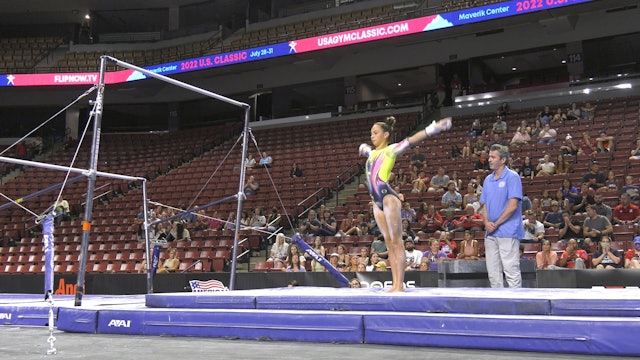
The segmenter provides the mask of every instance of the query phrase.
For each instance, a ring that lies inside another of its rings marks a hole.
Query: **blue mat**
[[[293,341],[359,343],[468,348],[602,355],[640,356],[640,346],[635,339],[640,331],[640,321],[633,317],[640,315],[640,289],[480,289],[476,288],[434,289],[411,289],[403,293],[387,293],[378,289],[362,289],[298,287],[288,288],[199,293],[156,294],[129,296],[86,296],[81,307],[74,307],[72,297],[56,297],[57,328],[66,332],[213,337]],[[48,305],[39,295],[6,296],[0,295],[0,318],[4,318],[6,324],[45,325]]]

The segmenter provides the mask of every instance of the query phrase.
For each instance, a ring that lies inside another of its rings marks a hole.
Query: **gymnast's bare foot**
[[[393,286],[387,289],[386,290],[387,293],[396,292],[403,292],[404,290],[403,286],[401,284],[399,287],[394,285]]]

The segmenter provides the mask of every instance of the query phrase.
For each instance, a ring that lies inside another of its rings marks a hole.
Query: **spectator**
[[[68,201],[62,198],[58,201],[57,201],[54,207],[55,209],[55,222],[56,226],[60,225],[61,221],[67,221],[71,220],[70,207]]]
[[[558,260],[557,265],[549,265],[547,269],[586,269],[586,262],[589,258],[587,252],[578,248],[578,244],[576,239],[570,239],[567,243],[565,250],[562,254]]]
[[[338,259],[339,257],[337,253],[332,253],[329,257],[329,261],[330,263],[336,270],[340,271],[345,267],[340,268],[338,263]]]
[[[543,158],[540,161],[536,168],[537,172],[537,176],[549,176],[554,175],[556,167],[556,165],[551,161],[550,160],[550,156],[549,154],[545,154]]]
[[[476,211],[480,208],[479,201],[479,197],[477,193],[476,192],[477,187],[477,183],[471,182],[467,185],[467,191],[465,195],[463,197],[463,201],[462,206],[465,210],[469,205],[473,206],[474,210],[475,211]]]
[[[607,174],[607,178],[605,181],[605,186],[601,188],[597,190],[601,192],[610,191],[619,191],[620,188],[618,180],[613,170],[609,170]]]
[[[538,113],[537,118],[543,126],[549,124],[553,118],[554,114],[551,110],[549,106],[545,106],[543,111],[542,109],[542,111]]]
[[[558,237],[560,241],[565,242],[571,239],[583,240],[583,236],[581,223],[577,220],[571,218],[571,214],[566,211],[562,211],[562,217],[563,221],[558,227]]]
[[[460,250],[457,256],[457,259],[462,260],[475,260],[479,259],[479,250],[478,241],[472,238],[471,232],[469,230],[465,230],[464,237],[460,244]]]
[[[592,260],[592,265],[598,270],[611,269],[622,268],[624,265],[624,259],[623,255],[615,249],[611,249],[611,239],[607,236],[602,236],[600,243],[600,249],[596,251],[593,255]]]
[[[625,255],[625,263],[624,267],[631,269],[640,269],[640,236],[635,236],[633,240],[633,249],[628,250]]]
[[[169,248],[168,251],[169,258],[167,258],[157,270],[156,273],[159,274],[175,272],[179,269],[180,261],[177,257],[177,248]]]
[[[302,265],[300,261],[300,257],[296,256],[293,256],[287,261],[286,266],[283,270],[286,272],[306,272],[306,268]]]
[[[321,236],[317,236],[314,238],[314,242],[312,247],[314,251],[322,257],[324,258],[326,255],[326,250],[322,243],[322,238]],[[326,270],[322,264],[318,262],[314,259],[311,259],[311,270],[315,272],[321,272],[326,271]]]
[[[560,148],[562,155],[565,155],[574,156],[578,154],[580,149],[575,143],[573,140],[573,137],[569,134],[567,134],[564,141],[563,145]]]
[[[263,151],[260,159],[257,165],[255,166],[258,167],[271,168],[273,164],[273,158],[265,151]]]
[[[613,152],[615,147],[615,140],[614,136],[608,135],[607,135],[605,130],[601,130],[598,137],[594,140],[596,140],[597,153],[604,152]]]
[[[610,221],[614,221],[613,220],[612,214],[613,216],[612,209],[608,205],[603,203],[603,195],[600,193],[596,193],[594,196],[594,201],[595,201],[594,205],[596,210],[596,214],[604,216]]]
[[[574,186],[573,185],[571,180],[567,178],[565,178],[562,183],[561,188],[559,189],[562,193],[563,194],[563,198],[568,202],[572,204],[575,203],[579,195],[579,190]],[[559,198],[557,200],[560,202]]]
[[[625,182],[623,186],[622,185],[621,193],[625,193],[629,196],[632,201],[637,202],[640,200],[640,186],[634,184],[634,179],[632,175],[628,175],[626,176],[625,177]]]
[[[636,139],[636,143],[635,148],[634,148],[631,150],[629,159],[632,160],[640,160],[640,139]]]
[[[475,145],[473,149],[473,155],[478,156],[483,152],[483,151],[488,152],[489,147],[482,137],[481,137],[479,138],[478,138]]]
[[[419,171],[417,177],[413,179],[412,180],[412,188],[411,193],[418,194],[420,194],[424,192],[428,189],[426,183],[429,179],[426,175],[424,171]]]
[[[443,195],[441,201],[443,208],[456,210],[460,210],[462,205],[462,196],[456,189],[455,183],[453,181],[449,181],[447,188],[448,191]]]
[[[448,258],[446,253],[440,250],[440,241],[432,237],[429,241],[430,245],[430,249],[424,252],[423,257],[424,258],[428,259],[429,263],[429,270],[436,271],[438,270],[438,263],[442,262]]]
[[[421,260],[420,266],[419,266],[418,270],[421,271],[428,271],[429,269],[429,259],[424,257]]]
[[[450,180],[449,176],[445,174],[445,170],[444,167],[439,167],[436,175],[431,178],[430,185],[427,191],[431,193],[434,192],[438,193],[442,193],[446,191],[448,184]]]
[[[195,222],[194,229],[197,231],[207,230],[210,229],[212,219],[211,219],[207,217],[204,209],[200,209],[202,210],[197,211],[196,221]]]
[[[361,235],[361,230],[360,232],[359,224],[363,221],[359,221],[354,215],[353,211],[349,210],[346,215],[341,222],[339,233],[341,236],[354,235]]]
[[[290,177],[292,178],[303,177],[303,173],[302,170],[298,164],[299,163],[294,162],[290,171]]]
[[[427,213],[423,215],[419,222],[421,226],[420,232],[427,233],[435,233],[435,232],[443,229],[442,224],[443,226],[443,219],[439,213],[435,209],[435,205],[429,205],[427,209]]]
[[[502,116],[497,116],[495,121],[492,127],[492,134],[496,134],[500,135],[507,132],[507,124]]]
[[[380,256],[376,253],[375,252],[370,256],[368,265],[366,267],[366,271],[374,271],[375,269],[376,264],[381,261],[385,262],[383,261],[385,260],[381,260]],[[335,254],[336,256],[338,255],[336,254]]]
[[[308,217],[299,228],[299,231],[303,236],[320,235],[316,233],[321,227],[320,221],[317,219],[315,210],[310,210],[308,213]]]
[[[452,231],[483,231],[484,223],[482,215],[476,213],[473,205],[467,205],[465,209],[465,214],[453,222],[455,229]]]
[[[245,185],[244,190],[244,195],[249,196],[257,194],[257,193],[259,189],[259,184],[255,179],[255,178],[252,174]]]
[[[482,151],[478,157],[478,158],[474,167],[474,171],[478,171],[485,172],[490,170],[489,165],[488,156],[487,152],[483,151]]]
[[[591,120],[595,117],[595,113],[597,108],[597,105],[594,106],[587,102],[581,109],[581,116],[586,119]]]
[[[561,124],[563,124],[567,119],[566,113],[563,111],[561,107],[558,107],[556,111],[553,115],[552,121]]]
[[[488,145],[491,146],[495,144],[496,144],[504,146],[509,146],[508,141],[502,138],[503,134],[499,133],[494,133],[492,136],[491,143]]]
[[[328,236],[332,236],[336,235],[338,229],[337,226],[337,222],[335,218],[332,214],[330,210],[325,209],[320,220],[320,229],[314,235]]]
[[[469,131],[469,136],[474,137],[481,137],[485,135],[484,130],[482,126],[479,118],[477,118],[473,120],[470,132]]]
[[[566,161],[565,157],[561,154],[558,154],[557,158],[557,162],[555,168],[555,174],[562,175],[566,175],[570,173],[571,171],[571,167],[570,163]]]
[[[415,249],[415,244],[412,238],[408,237],[404,242],[405,249],[406,263],[406,270],[416,270],[419,268],[423,254],[422,252]]]
[[[337,249],[338,259],[338,269],[344,272],[344,268],[350,263],[350,256],[348,253],[344,244],[339,244],[336,249]]]
[[[375,266],[375,271],[387,271],[387,265],[385,260],[381,260],[377,262]]]
[[[595,160],[591,162],[590,171],[585,174],[582,179],[582,183],[586,183],[595,191],[605,186],[606,177],[603,173],[599,171],[599,163]]]
[[[596,244],[601,240],[602,236],[609,235],[613,233],[613,228],[611,224],[607,218],[601,215],[596,214],[595,205],[587,205],[587,218],[584,220],[583,227],[584,242],[586,246],[590,246],[595,243]]]
[[[461,155],[462,158],[469,158],[471,154],[471,143],[468,139],[467,141],[466,139],[465,144],[462,148]]]
[[[546,228],[553,228],[558,229],[563,222],[564,222],[563,217],[563,211],[559,207],[559,203],[555,200],[551,202],[551,210],[546,214],[544,219],[543,224]]]
[[[543,125],[539,119],[536,119],[536,120],[533,127],[530,129],[529,133],[532,140],[537,139],[538,139],[540,133],[543,129]]]
[[[228,230],[235,230],[236,216],[235,212],[234,211],[230,211],[227,219],[225,223],[224,228]]]
[[[519,174],[521,178],[528,178],[533,179],[535,172],[535,167],[531,162],[530,157],[526,156],[528,157],[525,157],[523,165],[520,168]]]
[[[254,209],[251,220],[250,221],[250,226],[255,229],[265,229],[266,227],[267,222],[266,218],[262,213],[262,209],[258,207]]]
[[[456,220],[454,211],[451,209],[442,209],[441,211],[444,215],[443,225],[442,226],[444,231],[447,232],[455,230],[456,227],[454,221]]]
[[[578,215],[579,214],[586,213],[586,209],[587,205],[595,205],[595,196],[596,192],[592,189],[585,183],[581,184],[579,192],[575,202],[572,208],[573,213]]]
[[[275,205],[272,209],[271,213],[268,215],[266,228],[267,232],[272,233],[276,232],[280,226],[282,220],[282,216],[281,215],[278,211],[278,209]]]
[[[407,219],[402,219],[402,229],[401,233],[403,239],[408,239],[406,238],[410,237],[415,240],[416,236],[416,235],[409,225],[411,225]]]
[[[452,174],[450,177],[450,181],[453,182],[454,182],[456,191],[460,191],[460,190],[462,187],[462,179],[460,179],[457,171],[455,169],[452,173]]]
[[[519,127],[514,135],[511,140],[510,145],[511,146],[519,146],[524,145],[530,142],[531,138],[526,128],[520,127]]]
[[[293,258],[297,258],[300,264],[300,267],[305,268],[306,263],[306,259],[305,257],[301,252],[298,246],[294,244],[290,244],[288,247],[287,256],[286,254],[285,266],[281,269],[286,272],[286,267],[290,266],[294,261]]]
[[[556,252],[551,250],[551,242],[547,239],[542,240],[542,250],[536,253],[536,268],[540,270],[547,269],[551,266],[555,266],[558,260]]]
[[[575,104],[577,103],[572,103],[571,106],[567,112],[567,119],[570,120],[577,120],[582,118],[582,116],[581,109]]]
[[[243,210],[242,209],[240,222],[241,228],[245,228],[250,226],[251,224],[251,218],[248,211],[247,210]]]
[[[640,208],[632,203],[630,197],[626,193],[620,194],[620,204],[616,206],[613,210],[613,224],[633,224],[637,223],[640,218]]]
[[[544,238],[545,232],[544,226],[541,222],[536,219],[536,215],[531,209],[525,213],[526,218],[523,222],[524,230],[524,236],[521,242],[526,243],[536,242],[540,242]]]
[[[371,253],[370,258],[375,254],[380,257],[383,258],[387,258],[388,254],[388,250],[386,245],[384,241],[381,237],[375,237],[371,245]]]
[[[555,129],[551,128],[550,124],[545,124],[544,123],[543,128],[538,135],[538,143],[541,144],[550,144],[555,142],[557,137],[557,132]]]
[[[544,189],[542,192],[540,199],[539,197],[540,205],[540,206],[544,208],[546,207],[550,207],[553,200],[549,194],[549,190],[548,189]]]
[[[393,173],[393,185],[396,186],[402,186],[409,183],[409,179],[407,174],[403,168],[399,168],[397,172],[398,173]]]
[[[411,165],[415,166],[420,170],[426,167],[426,157],[421,151],[420,147],[415,146],[417,147],[414,147],[414,153],[411,155],[410,160]]]
[[[253,158],[253,154],[249,153],[246,158],[244,163],[245,167],[245,168],[250,169],[254,168],[256,165],[256,161],[254,157]]]
[[[181,221],[175,221],[171,230],[169,238],[171,238],[176,241],[182,241],[184,240],[189,241],[191,240],[189,232],[185,227],[184,223]],[[167,241],[173,241],[168,239]]]
[[[579,141],[578,148],[578,155],[595,155],[596,151],[597,151],[596,142],[592,140],[588,132],[584,131],[586,132],[583,132],[583,139]]]

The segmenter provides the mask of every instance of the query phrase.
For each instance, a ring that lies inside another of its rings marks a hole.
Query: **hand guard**
[[[368,157],[372,150],[371,146],[370,146],[367,144],[364,143],[360,145],[359,150],[359,155]]]

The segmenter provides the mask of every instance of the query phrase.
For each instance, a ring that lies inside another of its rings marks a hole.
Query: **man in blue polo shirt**
[[[486,264],[491,287],[498,288],[504,287],[503,278],[503,272],[509,287],[517,288],[521,287],[522,282],[520,270],[519,255],[519,239],[523,238],[524,232],[522,221],[522,184],[519,175],[514,171],[506,167],[509,160],[509,151],[508,147],[496,144],[491,146],[488,159],[490,168],[493,172],[485,178],[482,195],[480,199],[486,232],[485,239]]]

